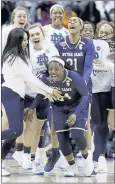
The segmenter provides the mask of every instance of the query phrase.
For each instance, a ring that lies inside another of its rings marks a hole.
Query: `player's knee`
[[[75,129],[77,130],[74,129],[72,130],[71,131],[71,136],[74,140],[79,141],[84,135],[84,131],[82,130]]]
[[[16,129],[12,129],[12,130],[14,133],[16,137],[18,137],[22,135],[23,131],[23,126],[21,127],[19,129],[19,127]]]

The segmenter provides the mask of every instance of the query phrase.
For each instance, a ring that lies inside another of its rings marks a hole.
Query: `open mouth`
[[[75,30],[76,29],[75,26],[70,26],[70,30]]]
[[[55,75],[51,75],[51,76],[53,80],[57,79],[57,76]]]
[[[19,22],[20,25],[24,25],[26,23],[24,22]]]
[[[34,43],[39,43],[41,41],[39,40],[35,40]]]

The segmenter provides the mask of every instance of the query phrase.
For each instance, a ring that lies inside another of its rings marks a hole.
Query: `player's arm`
[[[29,108],[29,109],[33,109],[37,107],[42,101],[43,99],[44,101],[44,96],[40,94],[37,94]],[[43,75],[42,74],[41,81],[48,85],[48,83],[47,76]]]
[[[84,69],[83,78],[86,82],[86,84],[87,84],[90,78],[93,66],[93,61],[95,57],[95,49],[92,41],[90,40],[87,41],[86,49],[86,53],[84,65]]]
[[[73,73],[72,76],[72,80],[74,81],[74,85],[76,90],[80,95],[81,97],[79,103],[76,108],[75,111],[75,113],[78,117],[79,115],[82,110],[83,109],[84,109],[87,103],[88,99],[88,92],[86,84],[82,77],[78,74],[77,73]]]

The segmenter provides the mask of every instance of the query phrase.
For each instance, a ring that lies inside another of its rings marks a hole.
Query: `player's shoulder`
[[[13,28],[14,30],[14,26],[11,24],[2,28],[2,32],[6,33],[7,35]]]
[[[80,76],[77,72],[69,70],[67,70],[68,72],[68,76],[73,79],[80,78]]]
[[[84,37],[81,37],[81,43],[83,43],[85,45],[92,45],[93,43],[93,41],[88,39]]]
[[[105,40],[97,39],[93,39],[93,43],[95,44],[99,44],[103,45],[104,44],[108,45],[108,44]]]

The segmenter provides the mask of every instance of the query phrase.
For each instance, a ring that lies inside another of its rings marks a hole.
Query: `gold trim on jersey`
[[[78,43],[77,43],[75,48],[77,48],[81,42],[84,46],[85,43],[82,41],[81,40],[82,36],[81,38],[81,35],[78,41]],[[66,39],[65,37],[65,42],[67,46],[71,49],[71,48],[67,43]],[[74,44],[72,42],[69,43]]]

